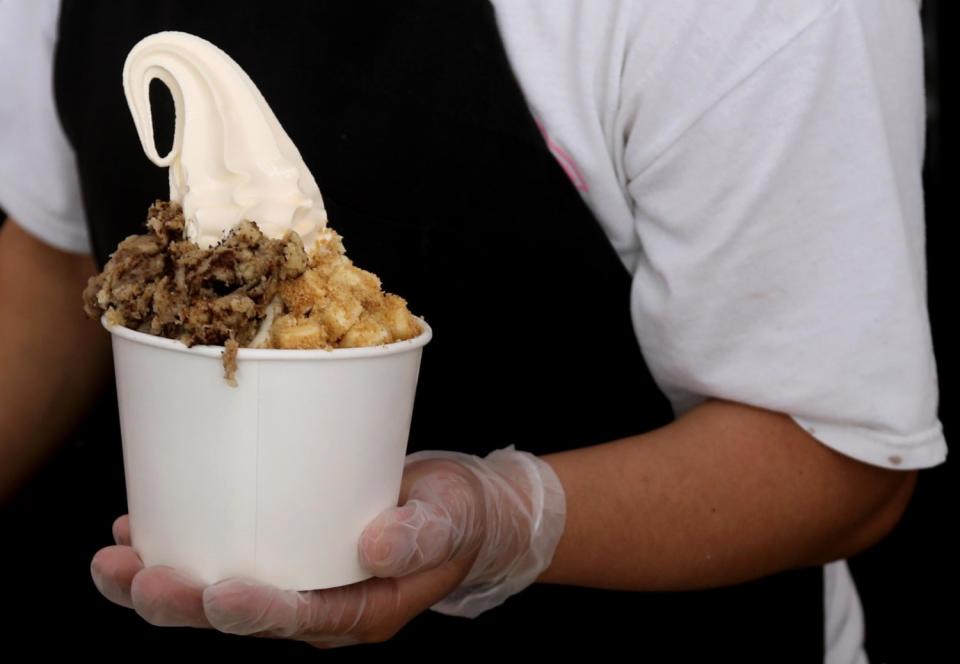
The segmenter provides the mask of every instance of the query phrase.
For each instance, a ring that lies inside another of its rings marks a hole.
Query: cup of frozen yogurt
[[[433,336],[428,324],[408,311],[406,300],[384,291],[378,278],[349,261],[340,236],[328,227],[320,191],[298,151],[251,80],[231,58],[210,43],[186,33],[168,32],[148,36],[131,50],[124,68],[124,89],[145,153],[156,164],[170,168],[170,197],[149,207],[145,234],[127,237],[84,291],[84,309],[112,334],[132,545],[147,566],[167,564],[208,584],[239,575],[287,589],[320,589],[350,584],[371,576],[359,564],[358,545],[361,532],[380,512],[397,505],[423,347]],[[173,148],[162,158],[155,150],[148,90],[154,78],[170,87],[177,115]]]

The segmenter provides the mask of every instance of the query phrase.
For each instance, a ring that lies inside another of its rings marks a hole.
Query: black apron
[[[77,156],[85,206],[97,259],[102,264],[125,235],[141,232],[148,203],[167,195],[166,173],[144,157],[122,92],[121,68],[128,51],[142,36],[162,30],[183,30],[208,39],[232,56],[257,84],[313,172],[328,208],[330,225],[343,235],[350,258],[381,277],[386,289],[401,295],[434,327],[435,338],[425,350],[409,449],[450,449],[481,455],[511,444],[540,455],[605,442],[662,427],[673,418],[669,404],[649,374],[634,335],[629,310],[630,278],[601,228],[544,143],[508,63],[490,4],[479,0],[396,2],[68,2],[63,3],[54,84],[60,116]],[[682,593],[641,593],[536,585],[473,620],[424,612],[389,643],[330,651],[321,657],[348,658],[434,653],[439,657],[524,652],[550,658],[590,647],[595,653],[633,655],[645,661],[823,661],[822,571],[818,568],[788,573],[730,589]],[[112,638],[134,638],[153,652],[214,652],[319,657],[310,649],[195,630],[162,630],[141,625],[118,609],[97,626]],[[158,114],[157,129],[172,128],[172,117]],[[162,155],[170,140],[158,140]]]

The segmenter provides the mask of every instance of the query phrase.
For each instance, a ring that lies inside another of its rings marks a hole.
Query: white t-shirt
[[[492,0],[508,56],[552,152],[591,207],[633,277],[632,310],[635,332],[653,376],[679,415],[712,396],[786,413],[824,444],[863,463],[910,470],[935,465],[946,459],[946,445],[937,415],[938,390],[926,302],[925,232],[921,175],[925,124],[918,0]],[[32,234],[67,251],[89,252],[73,156],[55,115],[51,74],[58,2],[0,1],[0,204]],[[827,664],[864,661],[862,613],[845,563],[825,566]]]

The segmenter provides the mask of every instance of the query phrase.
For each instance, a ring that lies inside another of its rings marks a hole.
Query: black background
[[[164,631],[144,624],[132,612],[110,605],[96,591],[89,577],[89,562],[96,550],[110,543],[110,520],[102,515],[123,513],[125,503],[120,449],[100,444],[97,431],[114,417],[113,393],[107,394],[77,437],[12,501],[0,507],[0,567],[4,592],[0,625],[5,640],[4,651],[17,644],[38,655],[66,651],[104,655],[112,659],[168,654],[195,644],[211,645],[209,636],[181,629],[177,639],[164,638]],[[957,521],[954,463],[922,471],[914,499],[894,533],[874,548],[850,560],[866,612],[868,653],[872,662],[929,662],[955,659],[957,650],[954,569],[957,550],[951,532]],[[950,145],[952,101],[941,83],[940,63],[950,61],[951,44],[944,36],[951,3],[926,0],[923,5],[927,61],[928,117],[927,154],[924,175],[927,209],[929,305],[941,390],[940,417],[950,442],[955,428],[956,381],[953,323],[948,317],[953,271],[954,236],[947,217],[949,194],[943,181],[944,145]],[[281,656],[300,650],[300,645],[223,637],[220,646],[237,646],[242,640],[245,654]]]

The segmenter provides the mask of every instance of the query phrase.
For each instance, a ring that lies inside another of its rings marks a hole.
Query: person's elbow
[[[850,523],[843,534],[834,541],[834,546],[829,547],[823,563],[856,555],[876,545],[893,532],[903,516],[911,500],[917,481],[918,471],[897,471],[889,470],[875,476],[875,480],[864,494],[864,501],[857,519]]]
[[[889,471],[895,474],[896,480],[893,485],[886,500],[872,513],[864,540],[863,549],[868,548],[879,542],[891,533],[900,521],[906,510],[912,498],[918,477],[918,471]]]

